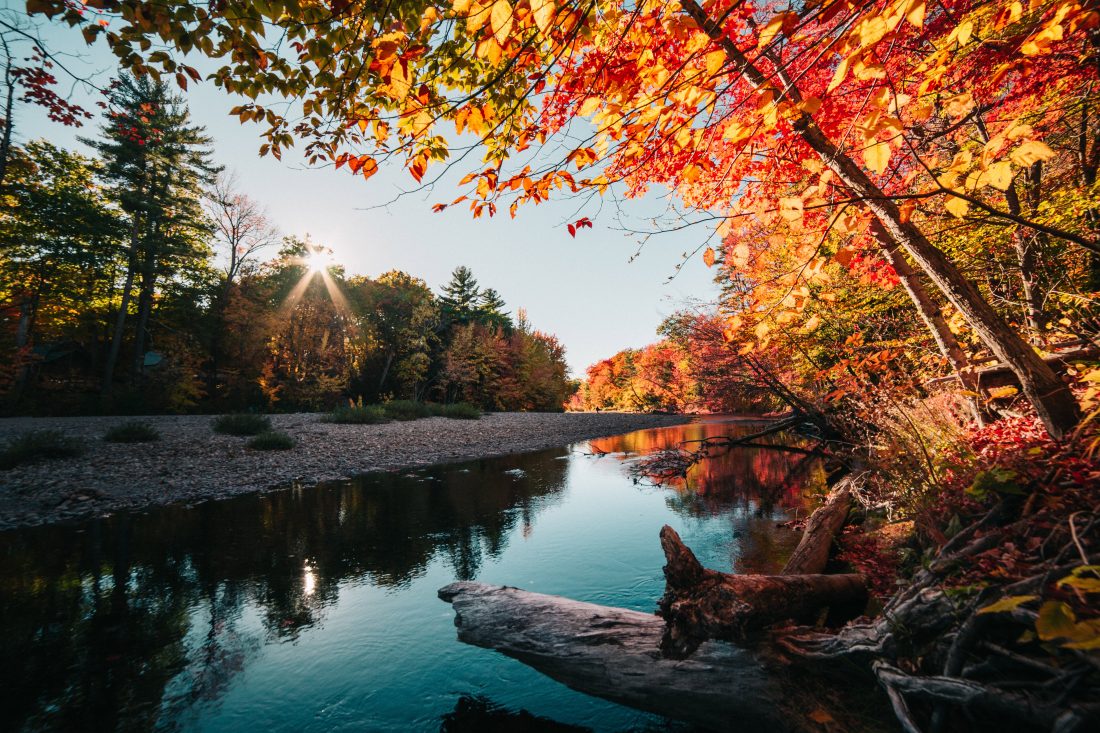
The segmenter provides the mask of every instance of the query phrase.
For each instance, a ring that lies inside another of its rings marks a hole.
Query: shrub
[[[349,404],[351,405],[338,407],[323,416],[322,421],[340,424],[375,424],[388,422],[389,420],[381,406],[375,405]]]
[[[0,455],[0,469],[10,469],[19,465],[80,455],[85,448],[82,441],[57,430],[37,430],[24,433],[10,440]]]
[[[110,428],[104,435],[104,440],[108,442],[123,443],[132,443],[159,441],[160,435],[155,427],[147,423],[139,421],[129,421]]]
[[[239,436],[256,435],[271,430],[271,422],[267,416],[249,413],[235,413],[221,416],[214,421],[213,429],[216,433]]]
[[[413,420],[432,416],[433,412],[432,408],[429,404],[408,400],[395,400],[383,404],[382,408],[386,417],[394,420],[403,421]]]
[[[287,450],[295,447],[295,441],[287,434],[271,430],[268,430],[257,435],[247,442],[247,447],[254,450]]]
[[[437,405],[433,406],[433,413],[438,416],[453,419],[466,419],[475,420],[480,418],[481,414],[481,410],[474,405],[467,403],[455,403],[447,405]]]

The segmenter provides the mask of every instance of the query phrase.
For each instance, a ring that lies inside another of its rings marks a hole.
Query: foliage
[[[21,465],[78,456],[84,452],[85,447],[82,441],[57,430],[33,430],[21,434],[9,440],[0,454],[0,470],[8,470]]]
[[[246,445],[249,449],[256,450],[288,450],[293,448],[296,444],[293,438],[285,433],[271,430],[266,430],[247,441]]]
[[[378,424],[391,421],[386,415],[383,405],[364,405],[360,403],[339,406],[323,416],[322,421],[339,424]]]
[[[138,421],[129,421],[112,427],[104,434],[104,440],[108,442],[125,443],[135,443],[156,441],[160,439],[159,431],[152,425],[146,422]]]
[[[431,416],[433,413],[432,407],[425,403],[416,402],[409,400],[396,400],[381,404],[383,413],[386,418],[399,421],[405,421],[414,420]]]
[[[432,415],[452,419],[475,420],[481,418],[481,410],[477,407],[468,403],[459,402],[450,404],[431,404],[430,406]]]
[[[271,430],[271,422],[269,416],[250,413],[234,413],[220,416],[213,421],[212,426],[213,431],[220,434],[239,436],[257,435]]]

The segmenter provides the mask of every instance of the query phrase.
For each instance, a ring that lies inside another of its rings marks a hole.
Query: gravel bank
[[[138,418],[157,427],[162,438],[156,443],[119,444],[103,442],[102,437],[108,428],[134,418],[118,417],[37,418],[0,418],[0,442],[28,430],[57,429],[84,439],[88,449],[81,457],[22,466],[0,473],[0,530],[105,514],[113,511],[178,502],[191,502],[274,488],[294,481],[308,483],[349,477],[363,472],[425,465],[538,450],[639,429],[684,423],[687,417],[607,413],[493,413],[474,421],[433,418],[376,425],[337,425],[320,422],[318,414],[272,415],[274,428],[292,435],[299,444],[289,451],[255,451],[245,448],[246,439],[212,433],[212,416],[158,416]]]

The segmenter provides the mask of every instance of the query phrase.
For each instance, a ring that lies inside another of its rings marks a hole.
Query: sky
[[[564,346],[572,373],[581,377],[586,366],[628,347],[640,347],[657,340],[656,329],[664,318],[685,307],[714,299],[718,290],[697,253],[677,272],[684,253],[694,251],[707,234],[695,228],[654,237],[631,262],[640,245],[636,237],[623,232],[612,201],[578,210],[578,201],[562,198],[540,206],[521,207],[514,221],[506,213],[475,219],[464,205],[433,214],[432,204],[452,201],[459,193],[456,180],[473,167],[460,169],[430,191],[397,196],[415,187],[412,177],[395,165],[386,165],[368,181],[331,168],[308,168],[292,151],[281,161],[258,156],[260,128],[228,116],[228,109],[242,102],[207,83],[194,85],[184,94],[194,119],[214,140],[214,159],[239,176],[239,190],[266,206],[271,219],[285,235],[310,236],[314,242],[332,248],[334,261],[351,274],[374,276],[396,268],[423,279],[436,293],[460,264],[470,268],[481,286],[496,288],[513,314],[523,307],[534,328],[555,334]],[[40,23],[40,30],[51,51],[74,54],[65,64],[104,85],[114,70],[102,43],[90,50],[74,30]],[[38,109],[23,103],[15,113],[15,138],[20,141],[44,137],[62,146],[83,149],[76,137],[94,135],[100,120],[94,119],[78,130],[50,122]],[[644,218],[660,214],[666,205],[657,195],[628,205],[632,224],[645,226]],[[72,86],[60,73],[58,90],[95,113],[98,93]],[[587,214],[595,225],[571,238],[564,224]],[[22,8],[23,0],[0,0],[3,8]]]

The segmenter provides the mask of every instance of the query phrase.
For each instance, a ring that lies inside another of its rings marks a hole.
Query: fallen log
[[[752,632],[777,622],[814,623],[827,609],[830,623],[839,624],[861,615],[869,599],[864,576],[854,574],[832,575],[815,574],[770,576],[760,575],[733,575],[704,568],[674,530],[666,524],[659,534],[667,562],[664,568],[667,589],[659,602],[659,612],[668,624],[662,647],[666,654],[682,657],[691,653],[702,640],[710,638],[744,642]]]
[[[799,543],[783,570],[781,575],[819,574],[823,572],[827,564],[835,536],[842,528],[846,520],[850,509],[852,497],[851,490],[853,477],[844,477],[829,494],[824,504],[813,512],[807,522]]]
[[[792,708],[804,702],[783,687],[767,667],[768,662],[752,650],[715,640],[701,642],[688,660],[667,659],[659,650],[666,624],[658,615],[597,605],[513,588],[472,582],[457,582],[438,590],[439,597],[453,605],[459,640],[473,645],[495,649],[576,690],[636,708],[716,730],[767,731],[775,733],[816,729],[803,712]]]

